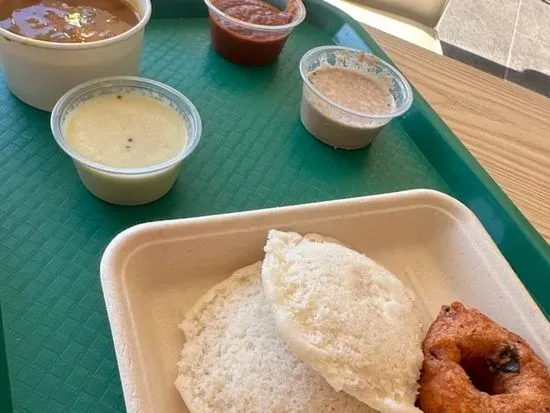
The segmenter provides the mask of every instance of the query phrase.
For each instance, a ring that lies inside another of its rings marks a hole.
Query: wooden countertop
[[[367,26],[368,31],[411,82],[459,138],[545,239],[550,243],[550,99],[519,86],[505,81],[449,58],[439,55]]]

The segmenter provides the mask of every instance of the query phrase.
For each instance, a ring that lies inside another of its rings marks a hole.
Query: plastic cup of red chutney
[[[235,63],[243,65],[258,66],[271,64],[278,58],[288,37],[294,28],[305,19],[306,11],[305,7],[301,0],[204,0],[208,8],[211,26],[211,39],[213,48],[223,57]]]

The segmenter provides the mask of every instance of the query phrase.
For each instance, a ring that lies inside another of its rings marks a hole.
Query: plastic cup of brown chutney
[[[272,0],[268,2],[260,0],[204,0],[208,8],[211,26],[211,39],[213,48],[223,57],[235,63],[243,65],[258,66],[271,64],[278,58],[288,37],[294,28],[305,19],[306,12],[305,7],[300,0]]]

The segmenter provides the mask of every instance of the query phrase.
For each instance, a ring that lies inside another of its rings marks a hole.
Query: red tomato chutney
[[[261,0],[213,0],[212,3],[215,8],[226,15],[245,23],[242,25],[221,16],[212,11],[210,12],[211,30],[211,38],[213,47],[221,56],[238,64],[247,65],[266,65],[275,61],[282,50],[285,42],[293,27],[287,27],[276,31],[275,26],[284,26],[292,23],[296,16],[296,1],[290,0],[286,9],[282,11],[268,3]],[[246,23],[265,26],[272,26],[273,30],[265,30],[247,27]]]

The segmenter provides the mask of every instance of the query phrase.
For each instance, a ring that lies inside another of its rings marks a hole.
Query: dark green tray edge
[[[0,305],[0,412],[5,413],[12,413],[12,404],[10,387],[8,367],[7,359],[7,355],[5,347],[2,315],[1,308],[1,302]]]

